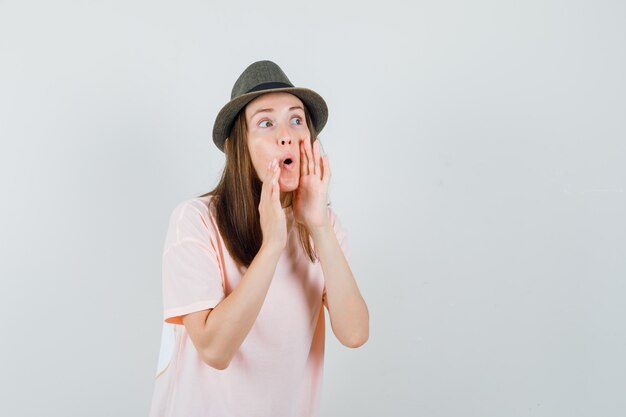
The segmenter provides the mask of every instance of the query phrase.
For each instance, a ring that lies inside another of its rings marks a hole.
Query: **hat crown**
[[[272,91],[289,93],[299,98],[310,112],[310,119],[318,134],[323,130],[328,117],[328,108],[323,98],[313,90],[301,87],[295,87],[277,64],[268,60],[262,60],[250,64],[241,74],[236,81],[231,92],[231,100],[223,106],[217,114],[213,128],[213,141],[220,150],[224,151],[224,143],[231,131],[234,122],[239,112],[252,100],[259,96]]]
[[[275,88],[290,87],[294,87],[286,75],[276,63],[268,60],[262,60],[250,64],[243,72],[236,81],[231,92],[231,100],[237,97],[250,92]]]

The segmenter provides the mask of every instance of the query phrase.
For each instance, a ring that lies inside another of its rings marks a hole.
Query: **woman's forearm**
[[[366,342],[369,336],[369,314],[366,303],[361,295],[354,277],[332,227],[328,225],[310,231],[322,267],[326,289],[326,297],[332,330],[339,341],[345,346],[354,348],[360,346]]]
[[[253,260],[236,288],[211,311],[207,318],[206,325],[206,350],[204,354],[220,369],[225,369],[237,352],[256,320],[268,292],[280,255],[280,251],[267,247],[262,247]]]

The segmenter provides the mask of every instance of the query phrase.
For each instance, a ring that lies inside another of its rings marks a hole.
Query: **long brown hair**
[[[262,183],[256,172],[251,160],[247,143],[247,125],[244,108],[238,114],[234,122],[224,148],[226,157],[225,166],[220,180],[216,188],[198,197],[213,196],[211,203],[215,208],[217,225],[230,255],[238,264],[248,267],[260,249],[263,238],[258,207],[260,203]],[[294,222],[298,229],[300,244],[312,262],[319,259],[312,245],[310,235],[305,225]],[[310,133],[311,145],[317,140],[317,135],[309,112],[305,104],[304,109],[306,122]],[[281,204],[285,207],[293,205],[294,191],[288,193]]]

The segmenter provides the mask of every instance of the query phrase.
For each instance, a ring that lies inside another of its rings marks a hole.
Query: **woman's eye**
[[[299,123],[295,123],[299,125],[303,124],[302,123],[302,119],[301,118],[296,116],[297,117],[293,117],[292,120],[296,119],[299,120]]]
[[[262,121],[258,124],[262,127],[266,127],[268,126],[263,126],[262,124],[267,122],[268,123],[272,123],[268,120],[264,120]]]

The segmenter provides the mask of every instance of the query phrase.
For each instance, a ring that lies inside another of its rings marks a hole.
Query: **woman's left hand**
[[[307,140],[300,140],[300,174],[299,185],[295,192],[293,206],[294,218],[297,222],[306,226],[309,231],[313,229],[323,227],[329,225],[330,221],[327,204],[327,197],[328,189],[331,173],[327,155],[320,158],[320,152],[317,140],[313,143],[313,148]]]

